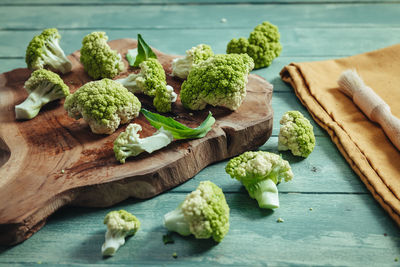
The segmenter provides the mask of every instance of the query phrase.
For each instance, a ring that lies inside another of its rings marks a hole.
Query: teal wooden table
[[[21,244],[11,247],[0,247],[0,265],[108,265],[218,265],[262,265],[281,266],[296,265],[373,266],[400,265],[400,230],[373,198],[345,161],[326,133],[313,122],[317,144],[313,153],[305,161],[283,152],[283,157],[291,163],[295,177],[292,182],[279,185],[281,207],[274,211],[260,209],[239,183],[229,178],[224,169],[226,161],[207,167],[192,179],[168,192],[148,200],[140,201],[132,199],[106,209],[71,207],[63,208],[50,217],[45,227]],[[254,26],[266,20],[275,24],[280,28],[283,53],[269,68],[252,71],[274,84],[272,104],[275,112],[273,135],[261,150],[277,152],[277,137],[280,117],[288,110],[299,110],[311,118],[289,87],[280,80],[279,71],[290,62],[313,61],[348,56],[400,43],[400,1],[342,1],[338,3],[330,1],[256,1],[206,1],[160,0],[155,2],[143,0],[133,1],[121,0],[113,2],[102,0],[65,1],[61,0],[2,0],[0,4],[0,73],[25,66],[24,59],[25,48],[34,35],[49,27],[57,27],[62,35],[62,45],[68,54],[80,48],[82,37],[93,31],[106,31],[111,39],[134,37],[140,32],[149,44],[166,53],[183,54],[185,50],[200,43],[207,43],[218,53],[224,53],[227,42],[234,37],[247,36]],[[175,243],[164,245],[162,238],[167,232],[162,225],[162,215],[175,208],[202,180],[211,180],[223,189],[231,209],[231,228],[223,242],[217,245],[211,241],[173,235]],[[122,247],[114,257],[103,259],[99,250],[104,240],[105,227],[102,222],[106,213],[115,209],[125,209],[135,214],[143,222],[140,231]],[[282,218],[284,222],[278,223],[277,218]],[[179,257],[171,257],[175,251]]]

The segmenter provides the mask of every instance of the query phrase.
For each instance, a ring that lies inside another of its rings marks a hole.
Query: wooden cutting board
[[[135,158],[129,158],[124,165],[115,160],[113,149],[113,141],[126,126],[122,126],[113,135],[97,135],[92,133],[87,125],[82,119],[78,121],[68,117],[63,107],[64,100],[50,103],[44,107],[36,118],[26,121],[15,121],[14,106],[22,102],[28,95],[22,86],[32,73],[27,69],[17,69],[0,75],[0,244],[7,245],[16,244],[28,238],[45,224],[46,218],[62,206],[69,205],[100,207],[110,206],[130,197],[143,199],[153,197],[186,181],[210,164],[239,154],[248,150],[256,149],[267,141],[272,131],[273,111],[270,104],[272,93],[272,85],[257,75],[249,75],[246,98],[240,108],[234,112],[221,108],[208,107],[205,111],[192,112],[184,109],[179,98],[168,115],[191,127],[196,127],[204,120],[210,110],[216,119],[216,123],[206,137],[197,140],[175,141],[166,148],[151,154],[142,154]],[[73,65],[72,73],[61,76],[72,92],[90,80],[79,61],[79,50],[69,56]],[[171,76],[171,60],[176,57],[155,51],[167,74],[167,83],[179,92],[182,81]],[[124,58],[128,49],[136,48],[137,42],[131,39],[122,39],[109,42],[110,46],[120,52]],[[142,125],[141,137],[152,135],[155,131],[141,114],[134,122]],[[150,97],[138,95],[143,107],[152,110]],[[129,68],[117,78],[139,70]]]

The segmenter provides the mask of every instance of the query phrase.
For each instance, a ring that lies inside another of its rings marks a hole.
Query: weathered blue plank
[[[297,57],[310,58],[310,60],[321,57],[335,57],[348,56],[392,45],[400,42],[400,27],[383,29],[379,27],[367,28],[305,28],[281,27],[281,41],[283,48],[281,55],[283,57]],[[239,29],[201,29],[197,30],[173,29],[153,29],[151,30],[107,30],[106,32],[110,40],[122,38],[136,38],[137,34],[141,33],[147,42],[156,48],[166,53],[177,54],[184,54],[185,50],[200,43],[206,43],[211,45],[216,53],[225,53],[227,43],[233,38],[247,35],[249,30]],[[20,31],[14,32],[4,31],[0,31],[0,57],[23,57],[27,46],[32,37],[42,31]],[[81,47],[82,38],[94,30],[60,30],[62,37],[61,44],[67,54],[71,53]],[[289,58],[286,62],[291,62]],[[99,27],[97,30],[103,30]],[[47,27],[51,27],[50,23]]]
[[[293,264],[304,265],[335,265],[380,266],[392,264],[400,252],[399,229],[369,195],[280,194],[281,207],[274,212],[259,209],[254,201],[245,194],[225,194],[231,209],[231,225],[229,233],[219,245],[209,240],[197,240],[192,237],[180,237],[174,233],[175,244],[164,245],[161,236],[167,232],[162,225],[162,215],[175,208],[184,198],[185,194],[167,193],[146,201],[126,201],[113,209],[122,208],[134,213],[142,222],[142,228],[118,252],[116,256],[106,259],[101,258],[100,247],[104,240],[105,226],[101,223],[104,216],[110,209],[69,208],[56,213],[43,229],[22,244],[2,251],[0,259],[0,264],[12,262],[23,264],[40,262],[44,264],[117,264],[138,265],[151,264],[155,265],[172,264],[199,265],[233,264],[240,265],[253,265],[268,264],[273,266]],[[172,257],[173,251],[178,254],[177,260]],[[277,218],[283,218],[283,223],[276,223]]]
[[[109,6],[105,7],[101,5],[78,6],[23,6],[2,6],[0,10],[0,29],[39,29],[50,26],[62,28],[114,28],[119,29],[123,28],[132,30],[154,28],[177,28],[181,29],[190,28],[220,28],[225,29],[235,27],[249,30],[264,20],[268,20],[280,26],[293,27],[319,27],[323,26],[336,27],[346,27],[361,26],[366,27],[375,25],[384,26],[398,26],[398,16],[400,8],[398,4],[382,4],[376,3],[367,5],[363,4],[330,4],[316,5],[312,4],[290,5],[275,4],[259,5],[188,5],[182,6],[176,5],[146,6]],[[222,18],[227,19],[226,23],[221,23]]]

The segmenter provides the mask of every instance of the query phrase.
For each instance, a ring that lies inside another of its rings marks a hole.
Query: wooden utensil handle
[[[388,137],[398,150],[400,150],[400,119],[399,119],[392,114],[389,107],[385,104],[386,105],[380,105],[375,108],[371,113],[371,119],[379,123]]]

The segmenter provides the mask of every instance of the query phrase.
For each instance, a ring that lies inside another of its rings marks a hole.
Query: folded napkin
[[[358,175],[375,198],[396,222],[400,227],[400,153],[387,137],[381,127],[368,119],[349,97],[340,91],[337,82],[340,75],[345,69],[355,69],[363,79],[366,85],[372,88],[390,107],[393,115],[400,118],[400,44],[390,47],[346,58],[316,62],[294,63],[284,67],[280,73],[282,80],[291,84],[297,96],[306,107],[316,122],[328,132],[331,138],[352,168]]]

